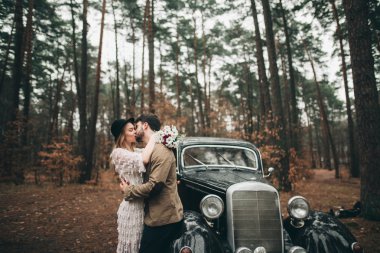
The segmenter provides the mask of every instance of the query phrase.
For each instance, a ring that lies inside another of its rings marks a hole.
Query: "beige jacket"
[[[183,207],[177,189],[176,166],[176,161],[173,152],[162,144],[156,144],[152,153],[150,162],[147,169],[145,183],[138,185],[127,186],[124,190],[124,195],[126,200],[145,198],[145,212],[144,223],[149,226],[160,226],[177,222],[183,219]]]

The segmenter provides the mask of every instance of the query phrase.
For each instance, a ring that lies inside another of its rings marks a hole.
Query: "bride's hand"
[[[130,182],[124,179],[122,179],[120,185],[119,184],[121,192],[124,193],[125,188],[130,185]]]

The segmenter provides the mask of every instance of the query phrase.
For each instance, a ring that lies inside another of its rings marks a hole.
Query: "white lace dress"
[[[138,253],[139,250],[141,237],[143,228],[144,210],[144,200],[139,200],[127,201],[123,200],[120,205],[117,213],[118,219],[117,218],[118,229],[118,240],[117,253]],[[111,161],[115,166],[115,171],[118,173],[119,177],[128,180],[132,184],[139,184],[143,183],[142,174],[145,170],[142,159],[141,152],[131,152],[125,149],[119,148],[115,148],[110,155]]]

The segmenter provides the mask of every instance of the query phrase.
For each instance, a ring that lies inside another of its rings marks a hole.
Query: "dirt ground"
[[[91,185],[67,185],[61,188],[46,184],[42,186],[28,185],[17,186],[8,184],[0,184],[0,252],[8,253],[21,252],[38,253],[61,252],[115,252],[117,243],[116,212],[122,197],[116,182],[111,179],[97,186]],[[359,198],[359,180],[347,178],[336,180],[332,171],[320,170],[315,170],[313,179],[303,181],[298,184],[294,192],[290,193],[281,193],[282,212],[286,215],[285,206],[289,197],[298,194],[308,198],[313,209],[327,211],[331,208],[336,209],[342,206],[349,209]],[[359,241],[365,248],[365,252],[370,253],[380,252],[380,222],[370,222],[358,217],[356,218],[342,219]]]

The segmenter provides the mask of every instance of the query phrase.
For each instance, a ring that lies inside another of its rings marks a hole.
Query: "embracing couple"
[[[163,144],[156,142],[156,131],[160,130],[161,124],[157,115],[140,115],[135,121],[132,117],[127,120],[121,119],[115,120],[111,127],[111,132],[115,139],[115,146],[110,156],[112,164],[121,179],[120,188],[124,195],[124,199],[120,205],[117,213],[118,217],[118,243],[117,252],[128,253],[169,252],[170,243],[178,236],[182,225],[183,215],[183,207],[177,191],[176,162],[173,152]],[[136,140],[141,141],[146,145],[142,152],[135,150]]]

